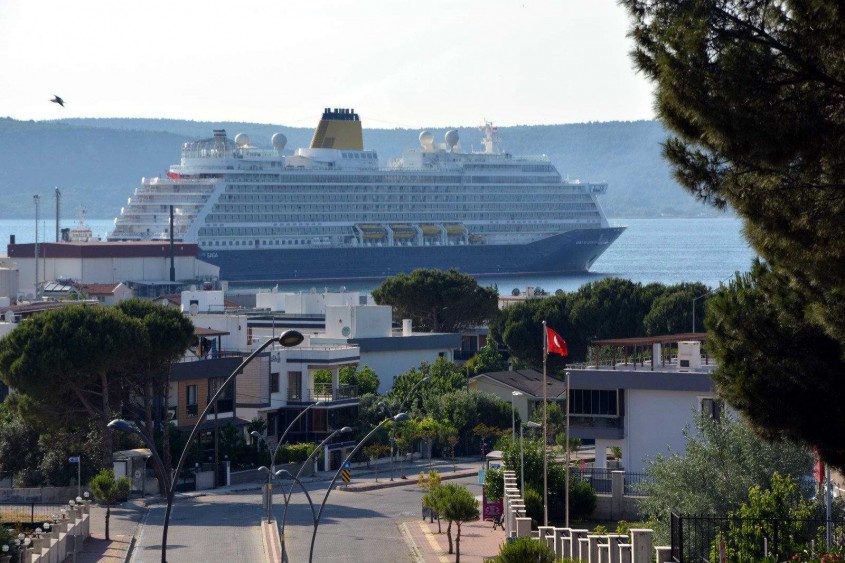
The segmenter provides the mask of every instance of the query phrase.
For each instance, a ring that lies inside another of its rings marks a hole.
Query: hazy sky
[[[311,127],[324,107],[355,107],[367,128],[475,125],[484,118],[502,125],[653,119],[651,85],[631,68],[627,13],[612,0],[349,0],[122,1],[0,0],[0,116],[37,120],[70,117],[159,117],[208,121],[243,121]],[[47,101],[56,93],[67,101],[65,109]]]

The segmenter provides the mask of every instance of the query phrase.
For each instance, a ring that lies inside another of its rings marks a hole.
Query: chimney
[[[405,336],[411,336],[413,331],[412,330],[412,320],[410,319],[403,319],[402,324],[403,328],[402,335]]]

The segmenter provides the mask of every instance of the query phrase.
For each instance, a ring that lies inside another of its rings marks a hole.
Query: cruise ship
[[[440,143],[429,130],[419,133],[420,147],[406,150],[402,157],[382,163],[374,150],[364,150],[361,121],[353,109],[325,109],[308,149],[286,150],[286,137],[280,133],[273,135],[270,149],[253,146],[245,133],[230,139],[224,130],[215,130],[211,138],[183,144],[180,164],[171,166],[165,175],[144,180],[117,219],[108,241],[172,240],[199,244],[202,259],[220,267],[221,279],[241,285],[299,281],[379,279],[418,268],[454,269],[477,277],[516,274],[560,274],[585,272],[625,228],[610,226],[596,198],[607,190],[607,184],[564,180],[546,156],[520,157],[501,150],[497,128],[488,122],[481,126],[483,151],[461,151],[458,132],[450,129]]]

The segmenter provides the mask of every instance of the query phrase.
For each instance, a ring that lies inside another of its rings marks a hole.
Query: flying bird
[[[56,103],[63,107],[64,107],[64,100],[60,97],[58,95],[54,95],[54,98],[50,100],[51,102]]]

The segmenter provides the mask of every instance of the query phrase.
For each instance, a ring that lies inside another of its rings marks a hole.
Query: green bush
[[[318,445],[311,443],[300,443],[296,444],[286,444],[281,447],[277,459],[277,463],[300,463],[304,462],[316,447]]]
[[[576,478],[570,481],[570,515],[574,518],[587,518],[593,513],[597,501],[595,492],[589,482],[580,478]]]
[[[497,563],[555,563],[555,554],[546,544],[531,538],[526,537],[519,538],[512,542],[503,544],[498,555],[494,560]]]
[[[485,474],[485,491],[488,501],[495,501],[501,499],[504,494],[504,489],[503,474],[502,470],[490,469]]]
[[[532,524],[541,523],[544,521],[543,499],[542,493],[537,491],[532,487],[526,485],[526,490],[524,496],[526,511],[526,515],[532,519]]]

